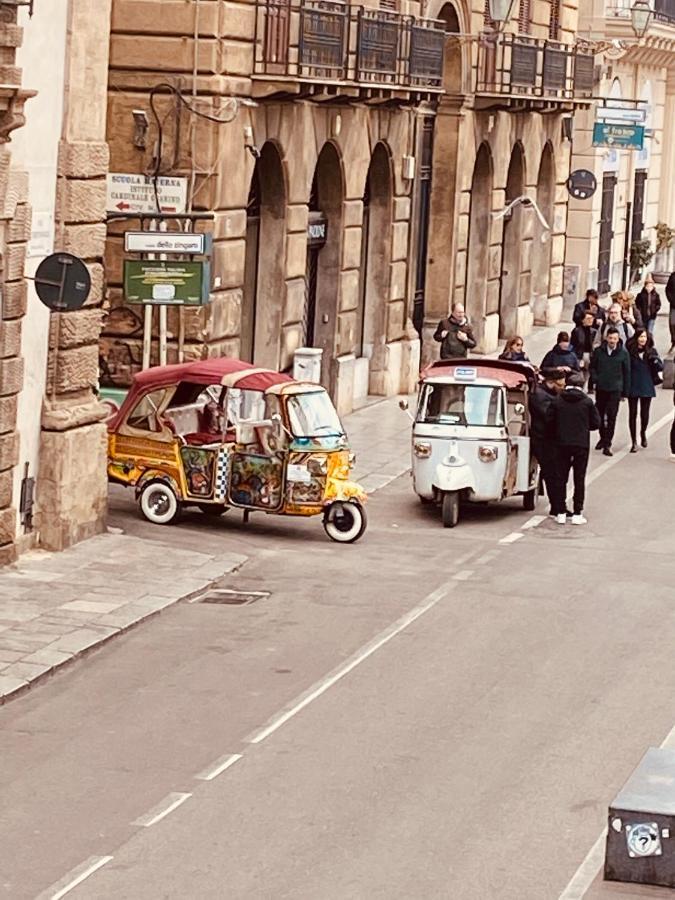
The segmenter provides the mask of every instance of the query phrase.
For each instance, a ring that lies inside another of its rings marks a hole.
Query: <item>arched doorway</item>
[[[532,253],[532,291],[535,309],[535,319],[540,322],[545,321],[545,314],[549,292],[549,281],[552,243],[550,230],[546,231],[536,216],[535,219],[535,229]],[[554,154],[551,144],[547,142],[542,153],[537,180],[536,198],[537,204],[544,218],[552,229],[553,223],[556,178]]]
[[[342,240],[342,212],[344,192],[344,182],[341,162],[336,147],[330,141],[323,146],[317,162],[309,199],[310,223],[315,222],[322,239],[308,243],[304,324],[304,345],[322,349],[322,383],[332,389],[333,371],[333,360],[338,309],[338,296],[340,280]]]
[[[451,36],[461,33],[460,19],[454,3],[446,3],[441,9],[437,18],[444,23],[446,36],[444,49],[443,87],[445,95],[457,95],[462,93],[462,46],[460,42]]]
[[[270,368],[277,368],[279,364],[279,342],[282,306],[278,299],[283,293],[286,226],[286,193],[282,162],[276,146],[271,142],[266,142],[263,146],[252,176],[247,206],[246,252],[240,334],[242,358]]]
[[[520,284],[522,268],[522,245],[523,205],[519,204],[505,217],[502,244],[502,266],[499,299],[499,338],[505,338],[514,334],[518,326],[518,307],[520,303]],[[520,143],[516,143],[513,148],[507,176],[505,201],[507,205],[525,193],[525,169],[523,148]]]
[[[480,345],[485,331],[485,313],[496,312],[487,308],[487,292],[489,239],[491,228],[491,202],[493,173],[491,153],[488,146],[484,142],[479,148],[474,167],[471,189],[465,294],[465,305],[467,313],[473,325]]]
[[[375,146],[368,171],[363,199],[362,252],[359,311],[357,325],[357,355],[370,359],[370,374],[383,368],[386,337],[386,305],[389,292],[389,281],[391,250],[391,231],[392,179],[391,157],[385,145],[380,142]]]

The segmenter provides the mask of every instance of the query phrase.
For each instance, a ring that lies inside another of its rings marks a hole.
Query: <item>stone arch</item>
[[[446,95],[455,95],[463,93],[463,69],[462,46],[457,40],[446,36],[444,52],[443,88]],[[453,2],[446,2],[441,8],[436,17],[445,24],[446,35],[459,34],[462,30],[458,11]]]
[[[361,269],[357,354],[370,360],[370,381],[373,382],[373,373],[382,369],[385,361],[386,323],[387,300],[389,293],[393,189],[393,169],[391,152],[387,145],[380,141],[375,145],[368,170],[363,198],[363,211]]]
[[[545,306],[549,293],[549,281],[551,257],[553,221],[555,205],[556,176],[554,151],[551,142],[547,141],[542,152],[538,173],[536,189],[536,198],[537,204],[550,229],[546,232],[536,216],[534,238],[532,250],[532,292],[536,311]],[[541,314],[534,313],[537,320],[541,320]]]
[[[320,213],[326,222],[326,239],[322,246],[309,246],[308,251],[306,281],[305,327],[305,343],[323,350],[322,365],[322,383],[332,388],[336,327],[337,323],[342,249],[343,205],[345,194],[345,182],[342,158],[334,142],[328,140],[321,149],[317,161],[309,199],[310,212]]]
[[[484,334],[487,309],[487,292],[489,249],[491,226],[491,208],[493,177],[493,160],[488,144],[484,142],[480,146],[477,153],[472,176],[465,292],[465,305],[467,313],[473,324],[480,344]]]
[[[270,140],[263,144],[252,175],[247,204],[246,256],[241,321],[241,355],[259,365],[277,368],[279,364],[279,339],[281,331],[282,304],[278,301],[283,294],[285,274],[285,252],[287,193],[282,158],[277,145]]]
[[[521,203],[505,216],[502,243],[502,265],[499,298],[499,338],[505,338],[517,332],[518,328],[518,307],[521,301],[520,295],[522,266],[523,226],[523,207]],[[522,144],[518,141],[514,144],[508,168],[505,193],[505,202],[506,206],[520,196],[525,194],[526,177],[525,156]]]

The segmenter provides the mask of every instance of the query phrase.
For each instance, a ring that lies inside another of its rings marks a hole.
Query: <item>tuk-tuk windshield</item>
[[[319,391],[292,395],[288,399],[288,411],[291,430],[295,437],[318,437],[341,436],[345,433],[337,413],[329,396],[323,389]]]
[[[503,392],[500,388],[482,385],[474,385],[439,383],[429,383],[424,385],[418,412],[418,422],[454,425],[504,427],[504,413]]]

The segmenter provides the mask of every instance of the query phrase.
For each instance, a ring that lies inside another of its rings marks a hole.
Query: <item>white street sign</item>
[[[153,178],[139,174],[109,173],[107,177],[107,197],[106,208],[108,212],[135,213],[151,214],[159,212],[180,214],[185,212],[187,200],[187,178],[161,176],[157,177],[157,193],[160,209],[157,209],[157,200]]]
[[[204,233],[154,232],[125,232],[125,252],[182,254],[204,254],[205,238]]]
[[[601,121],[606,121],[627,122],[639,124],[643,124],[646,120],[646,109],[632,109],[616,107],[598,107],[596,110],[596,120]]]

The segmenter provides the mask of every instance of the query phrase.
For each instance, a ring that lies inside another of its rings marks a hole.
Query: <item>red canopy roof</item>
[[[213,358],[187,363],[153,367],[135,375],[130,389],[118,413],[109,424],[109,430],[113,431],[124,421],[129,410],[134,408],[140,397],[157,389],[181,382],[185,382],[207,386],[222,384],[227,377],[241,375],[236,381],[236,388],[263,392],[276,385],[294,381],[291,377],[282,373],[257,367],[250,363],[233,358]]]
[[[432,377],[454,377],[455,369],[459,367],[475,369],[478,378],[490,378],[500,381],[508,388],[516,388],[524,382],[536,383],[536,373],[531,364],[481,358],[464,358],[466,359],[442,360],[432,363],[423,369],[420,375],[420,380]]]

